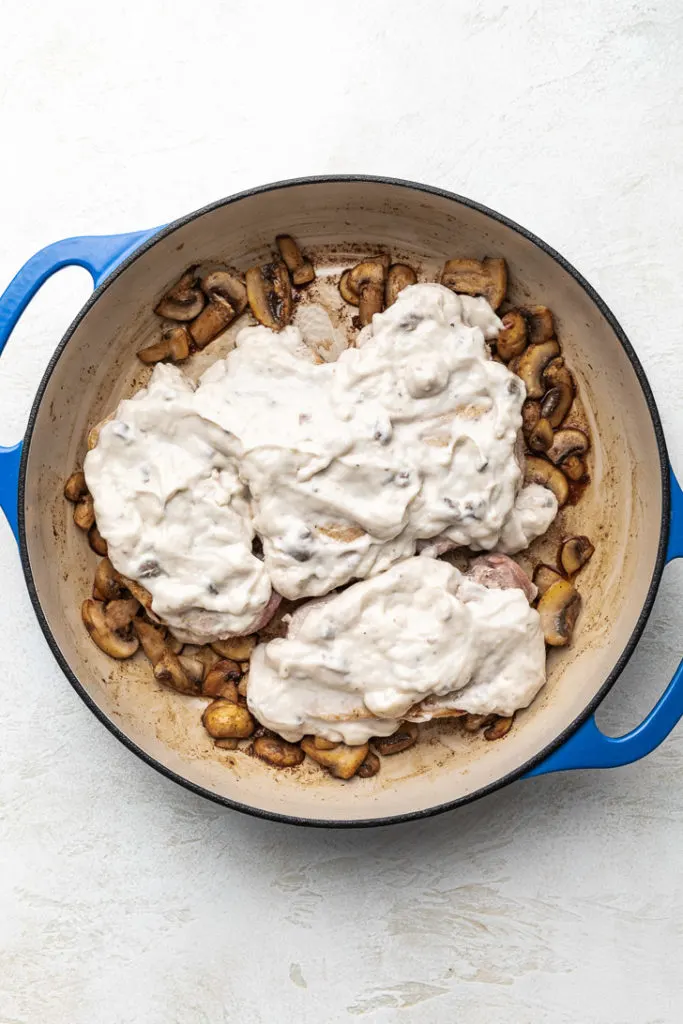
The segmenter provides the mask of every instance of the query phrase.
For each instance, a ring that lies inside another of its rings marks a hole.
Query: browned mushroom
[[[398,753],[409,748],[416,743],[418,736],[418,729],[416,724],[409,722],[403,722],[399,727],[392,735],[385,737],[373,737],[372,743],[376,751],[383,756],[387,756]]]
[[[93,589],[93,596],[100,601],[110,601],[121,596],[123,589],[119,577],[110,560],[105,557],[98,564],[95,574]]]
[[[569,493],[569,487],[566,478],[562,472],[546,460],[538,457],[527,457],[525,467],[525,482],[530,483],[535,483],[548,488],[554,493],[560,507],[566,503]]]
[[[180,693],[191,695],[198,695],[202,684],[190,677],[181,663],[179,657],[167,648],[154,666],[154,676],[156,680]]]
[[[479,731],[487,725],[495,721],[496,716],[489,714],[478,714],[468,713],[460,720],[463,728],[470,733],[474,733]]]
[[[309,283],[315,279],[315,271],[312,264],[305,259],[298,245],[290,235],[278,235],[275,240],[283,261],[286,265],[295,286],[299,287]]]
[[[359,305],[360,298],[349,286],[349,280],[350,270],[345,270],[341,276],[339,284],[339,290],[341,295],[345,302],[355,306]]]
[[[358,777],[365,778],[369,778],[375,776],[380,770],[381,765],[380,758],[373,751],[369,750],[364,761],[361,764],[356,773]]]
[[[541,624],[546,644],[552,646],[565,646],[570,642],[572,634],[581,606],[581,597],[568,580],[559,580],[548,588],[539,601],[537,607],[541,620]]]
[[[104,604],[89,598],[83,602],[81,610],[82,618],[88,632],[94,642],[103,652],[116,659],[125,659],[130,657],[137,651],[139,644],[137,636],[125,637],[114,631],[108,626],[105,615]]]
[[[158,622],[159,621],[152,611],[152,594],[142,585],[139,582],[120,573],[116,572],[117,578],[121,587],[127,589],[139,602],[145,610],[148,616]]]
[[[526,399],[522,407],[522,431],[524,436],[527,440],[537,425],[541,417],[540,404],[537,400]]]
[[[350,271],[346,283],[349,290],[356,293],[359,297],[359,318],[362,327],[370,323],[374,314],[381,312],[384,307],[384,294],[387,269],[382,259],[378,257],[365,260],[353,267]]]
[[[199,315],[205,305],[205,297],[198,283],[197,266],[189,268],[165,294],[155,307],[154,311],[158,316],[177,321],[190,321]]]
[[[292,296],[290,278],[285,264],[280,259],[261,266],[250,267],[246,274],[246,284],[248,301],[253,314],[260,323],[276,331],[280,331],[290,322],[292,314]]]
[[[105,558],[108,550],[107,543],[101,535],[95,522],[93,524],[88,532],[88,540],[90,548],[97,554]]]
[[[541,417],[533,429],[529,434],[527,439],[529,447],[534,451],[546,452],[552,447],[554,435],[552,427],[546,418]]]
[[[486,258],[482,261],[471,259],[453,259],[446,261],[442,274],[441,283],[456,292],[473,296],[482,295],[487,299],[494,310],[498,308],[504,300],[507,289],[507,268],[505,260],[497,258]]]
[[[560,357],[552,360],[547,366],[543,375],[543,382],[547,390],[543,398],[542,407],[542,413],[550,422],[555,430],[562,424],[570,409],[575,395],[575,386],[573,376],[565,364],[564,359]]]
[[[538,595],[541,596],[555,583],[563,579],[562,574],[552,567],[541,562],[534,570],[533,575],[533,581],[538,591]]]
[[[308,736],[301,739],[301,747],[307,755],[327,769],[334,776],[341,779],[347,779],[352,778],[366,758],[369,750],[368,743],[357,746],[349,746],[341,742],[329,750],[322,750],[316,747],[312,737]]]
[[[329,740],[328,740],[321,736],[315,736],[313,740],[315,747],[320,750],[331,750],[338,744]]]
[[[528,398],[535,399],[541,399],[544,395],[546,390],[543,381],[544,370],[550,361],[559,355],[560,349],[556,340],[550,340],[533,345],[529,345],[520,358],[518,367],[516,371],[525,384]]]
[[[160,662],[162,658],[169,648],[167,647],[165,633],[165,628],[156,626],[150,623],[143,618],[135,618],[133,621],[133,629],[141,644],[145,654],[151,662],[153,666]]]
[[[237,312],[230,302],[216,292],[199,315],[191,324],[189,330],[196,348],[202,350],[229,326],[236,316]]]
[[[248,661],[256,644],[256,638],[254,635],[233,637],[223,640],[218,640],[211,643],[211,648],[223,658],[241,662]]]
[[[241,314],[247,307],[247,290],[245,284],[237,274],[225,269],[214,269],[204,274],[200,282],[202,289],[209,300],[213,300],[218,295],[230,304],[234,311],[236,316]]]
[[[67,500],[73,503],[77,503],[83,498],[88,495],[88,489],[83,471],[76,471],[69,476],[64,486],[64,495]]]
[[[204,666],[201,660],[185,654],[178,654],[178,660],[185,675],[197,692],[201,691],[204,675]]]
[[[575,454],[566,458],[561,465],[562,472],[572,481],[579,481],[586,475],[586,467],[584,461]]]
[[[546,306],[536,305],[536,306],[523,307],[522,311],[527,321],[529,343],[533,345],[542,343],[554,338],[555,332],[553,318],[551,311]]]
[[[169,324],[162,328],[160,341],[140,350],[137,354],[141,361],[147,364],[155,363],[167,358],[174,362],[181,362],[190,355],[190,335],[187,327],[180,324]]]
[[[247,696],[249,680],[249,673],[247,670],[243,675],[238,684],[237,688],[238,692],[238,696],[244,700]]]
[[[86,494],[78,501],[74,507],[73,514],[73,519],[76,526],[83,531],[89,531],[95,522],[95,518],[93,498],[90,494]]]
[[[209,704],[202,715],[202,722],[207,732],[215,739],[243,739],[251,736],[255,728],[254,720],[248,710],[240,705],[223,699],[218,699]]]
[[[588,450],[590,442],[586,434],[577,428],[562,428],[555,433],[552,445],[546,452],[547,457],[557,466],[570,456],[583,456]]]
[[[527,347],[527,322],[523,315],[517,310],[511,310],[502,317],[503,329],[499,333],[496,345],[497,353],[505,363],[513,358],[521,355]]]
[[[390,266],[385,285],[385,307],[387,308],[394,303],[399,293],[407,287],[416,284],[417,280],[417,276],[413,268],[406,264],[398,263]]]
[[[508,717],[504,716],[498,716],[494,722],[484,730],[484,736],[486,740],[493,741],[501,738],[509,732],[513,723],[514,715]]]
[[[225,659],[217,662],[207,673],[202,686],[202,695],[214,698],[222,697],[237,704],[238,698],[237,684],[241,678],[241,669],[237,662]]]
[[[566,574],[571,576],[578,572],[591,558],[595,549],[588,537],[582,535],[569,538],[562,543],[559,553],[559,563]]]
[[[104,616],[106,624],[109,630],[116,632],[124,630],[129,626],[139,610],[139,604],[135,598],[131,597],[127,598],[118,598],[111,601],[106,604],[104,612]]]
[[[103,427],[114,419],[114,414],[112,413],[96,424],[90,429],[87,438],[87,449],[89,451],[95,448],[98,442],[100,433]]]
[[[269,736],[262,736],[254,740],[253,747],[254,754],[274,767],[281,769],[295,767],[302,763],[305,756],[303,750],[297,745],[289,743],[279,737]]]

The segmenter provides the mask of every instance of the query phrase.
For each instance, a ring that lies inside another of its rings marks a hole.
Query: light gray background
[[[10,531],[0,524],[2,617],[0,728],[0,1024],[153,1024],[399,1022],[650,1024],[680,1020],[683,901],[683,730],[641,764],[607,773],[588,772],[521,783],[452,815],[374,833],[309,832],[237,816],[183,792],[134,758],[92,717],[57,669],[34,620]],[[522,222],[564,253],[601,292],[635,342],[660,404],[674,463],[683,470],[683,351],[681,346],[683,25],[678,1],[408,2],[229,3],[0,0],[0,289],[35,249],[62,236],[151,227],[238,189],[302,173],[367,172],[414,178],[470,195]],[[14,335],[0,366],[0,443],[18,439],[47,356],[90,290],[87,275],[74,269],[48,282]],[[656,608],[636,655],[599,716],[614,733],[639,721],[671,674],[682,645],[683,597],[680,569],[668,570]]]

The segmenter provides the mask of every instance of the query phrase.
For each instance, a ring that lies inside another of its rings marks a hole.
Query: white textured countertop
[[[453,814],[388,830],[347,833],[302,830],[238,816],[183,791],[134,758],[93,717],[59,672],[35,622],[9,528],[0,523],[3,628],[0,715],[0,1024],[334,1024],[338,1022],[648,1024],[681,1020],[683,925],[683,728],[643,763],[615,771],[575,773],[520,783]],[[568,257],[600,291],[636,345],[660,404],[674,464],[683,470],[683,345],[680,326],[683,220],[683,21],[678,0],[534,2],[228,3],[215,0],[194,5],[147,0],[129,4],[28,0],[3,4],[0,33],[0,289],[33,251],[62,236],[151,227],[241,188],[298,174],[357,172],[395,175],[441,185],[489,204],[534,230]],[[51,280],[27,312],[0,364],[0,444],[18,440],[46,358],[90,290],[86,273],[69,269]],[[637,653],[598,717],[614,733],[638,722],[669,678],[683,645],[683,590],[680,568],[667,571],[656,608]]]

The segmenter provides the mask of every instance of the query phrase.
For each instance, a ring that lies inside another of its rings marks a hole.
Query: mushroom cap
[[[89,634],[94,642],[104,653],[116,659],[125,659],[130,657],[137,651],[139,644],[137,636],[126,638],[111,629],[107,623],[103,604],[88,597],[82,604],[81,612],[83,621]]]

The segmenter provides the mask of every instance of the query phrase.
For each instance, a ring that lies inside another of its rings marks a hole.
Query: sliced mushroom
[[[248,689],[249,677],[249,673],[250,672],[246,671],[240,680],[237,687],[239,697],[246,700]]]
[[[545,459],[534,457],[527,457],[525,468],[525,482],[530,483],[535,483],[548,488],[554,493],[560,507],[566,503],[569,493],[569,487],[566,478],[562,472]]]
[[[113,413],[107,416],[102,420],[91,428],[87,436],[87,447],[88,451],[93,450],[96,446],[98,442],[100,433],[103,427],[115,418]]]
[[[329,750],[322,750],[316,747],[312,737],[306,736],[301,741],[301,747],[306,754],[318,763],[329,770],[332,775],[341,779],[347,779],[352,778],[366,758],[369,751],[368,743],[357,746],[349,746],[343,743],[338,744]]]
[[[159,621],[153,613],[151,609],[153,597],[151,593],[137,581],[117,572],[116,573],[120,586],[128,590],[139,602],[143,607],[148,615],[158,622]]]
[[[252,312],[259,322],[276,331],[280,331],[290,322],[292,313],[292,296],[290,278],[285,264],[278,260],[259,266],[251,267],[246,274],[247,297]]]
[[[398,263],[390,266],[385,285],[385,308],[391,306],[395,301],[399,293],[407,287],[416,284],[417,280],[417,275],[413,268],[406,264]]]
[[[191,321],[201,313],[205,303],[205,297],[198,284],[197,267],[193,266],[189,268],[165,294],[155,307],[154,312],[161,317],[177,321]]]
[[[171,324],[162,328],[161,337],[159,341],[138,351],[137,355],[143,363],[150,364],[155,363],[167,358],[176,363],[188,358],[190,351],[190,334],[187,327],[179,324]]]
[[[570,642],[575,624],[581,607],[581,598],[570,582],[565,580],[558,580],[543,594],[537,606],[546,643],[551,646],[565,646]]]
[[[81,611],[83,621],[89,634],[94,642],[103,652],[116,659],[125,659],[130,657],[137,651],[139,644],[136,636],[125,638],[109,628],[106,621],[104,607],[102,603],[89,598],[83,602]]]
[[[154,667],[157,665],[169,648],[166,643],[165,628],[156,626],[150,623],[143,618],[134,618],[133,623],[133,629],[141,644],[144,652]]]
[[[98,564],[95,574],[93,590],[93,596],[98,600],[107,602],[112,600],[121,596],[123,589],[119,577],[110,560],[105,557]]]
[[[484,729],[484,736],[486,740],[493,741],[501,738],[509,732],[513,723],[514,715],[508,717],[502,716],[497,717],[493,724]]]
[[[520,358],[518,367],[516,371],[525,384],[528,398],[535,399],[541,399],[544,395],[546,390],[543,381],[544,370],[550,361],[558,356],[560,351],[559,345],[555,339],[529,346]]]
[[[200,691],[200,684],[189,677],[178,657],[170,649],[166,649],[162,656],[154,666],[154,676],[156,680],[180,693],[191,695],[197,695]]]
[[[536,400],[526,399],[522,407],[522,432],[527,440],[538,423],[541,417],[541,408],[540,403]]]
[[[554,338],[555,331],[552,313],[547,307],[539,305],[534,306],[524,307],[522,311],[527,321],[528,327],[528,337],[530,345],[540,344]]]
[[[221,749],[230,750],[234,750],[238,748],[239,741],[237,739],[227,738],[222,738],[214,740],[214,747]]]
[[[73,511],[73,519],[76,526],[80,529],[88,532],[95,522],[95,518],[93,498],[90,494],[85,494],[76,504]]]
[[[570,456],[583,456],[588,450],[590,443],[586,433],[576,428],[562,428],[555,433],[552,446],[546,451],[547,457],[557,466]]]
[[[552,567],[541,562],[534,570],[533,575],[533,581],[537,588],[540,597],[555,583],[563,579],[562,574]]]
[[[483,295],[495,311],[504,300],[507,289],[507,266],[504,259],[496,258],[486,258],[482,261],[470,259],[453,259],[446,261],[442,274],[441,283],[455,292],[476,296]]]
[[[499,333],[496,345],[497,353],[504,362],[521,355],[527,347],[527,322],[523,315],[517,310],[511,310],[502,317],[503,329]]]
[[[576,390],[573,376],[565,364],[564,359],[560,357],[551,361],[545,369],[543,379],[547,390],[542,401],[542,413],[550,422],[555,430],[562,424],[570,409],[574,399]]]
[[[223,640],[218,640],[211,643],[211,648],[223,658],[241,662],[248,661],[256,644],[256,638],[254,635],[233,637]]]
[[[315,279],[315,271],[312,264],[306,260],[294,239],[288,235],[278,235],[275,240],[282,259],[286,265],[295,286],[302,286],[309,283]]]
[[[579,481],[586,475],[586,467],[584,461],[577,456],[570,456],[562,462],[561,468],[564,474],[572,481]]]
[[[529,447],[534,451],[542,451],[547,452],[553,444],[554,433],[549,421],[545,418],[541,417],[527,438]]]
[[[104,614],[106,625],[113,632],[125,630],[136,616],[139,609],[139,604],[135,598],[131,597],[129,598],[118,598],[111,601],[106,604]]]
[[[205,710],[202,716],[202,721],[206,730],[213,738],[218,739],[228,738],[233,739],[243,739],[251,736],[255,728],[255,722],[248,710],[242,706],[223,699],[218,699],[211,703]]]
[[[349,287],[349,280],[350,270],[345,270],[341,276],[339,284],[339,290],[344,301],[354,306],[358,306],[360,300],[358,294]]]
[[[590,559],[594,553],[595,549],[588,537],[583,535],[571,537],[564,541],[560,548],[559,557],[559,563],[566,574],[571,576],[578,572]]]
[[[384,307],[384,293],[387,268],[384,261],[380,257],[364,260],[351,269],[347,281],[347,288],[359,295],[359,318],[362,327],[370,323],[374,314],[381,312]]]
[[[216,293],[198,316],[191,324],[189,330],[196,348],[202,350],[229,326],[236,316],[237,312],[230,302],[217,293]]]
[[[254,754],[274,767],[281,769],[294,767],[302,763],[305,757],[303,750],[297,745],[289,743],[278,737],[262,736],[254,740],[253,747]]]
[[[204,665],[200,660],[188,655],[180,654],[178,660],[186,676],[197,691],[201,689],[204,676]]]
[[[76,471],[69,476],[64,486],[64,495],[67,500],[73,503],[76,503],[89,494],[84,473],[81,471]]]
[[[375,776],[380,770],[381,765],[380,758],[371,750],[369,750],[364,760],[361,764],[356,773],[358,777],[365,778],[369,778]]]
[[[97,554],[103,557],[107,556],[108,547],[106,541],[99,532],[99,531],[95,522],[88,532],[88,540],[90,548]]]
[[[313,739],[314,744],[318,750],[330,750],[334,748],[337,744],[324,738],[320,736],[315,736]]]
[[[235,703],[239,702],[237,684],[241,678],[241,669],[237,662],[225,659],[217,662],[207,673],[202,686],[202,695],[214,698],[222,697]]]
[[[496,716],[489,714],[477,714],[467,713],[461,720],[463,728],[470,733],[474,733],[479,731],[485,726],[494,721]]]
[[[238,316],[247,308],[247,290],[245,284],[238,275],[225,269],[217,269],[208,272],[201,278],[201,287],[207,297],[211,300],[218,296],[227,301]]]
[[[183,642],[175,637],[169,632],[166,637],[166,642],[167,648],[175,654],[180,655],[184,650],[185,646]],[[160,622],[154,615],[153,617],[155,621]],[[147,616],[150,617],[150,613],[147,609]]]
[[[409,748],[416,743],[418,736],[418,729],[417,725],[411,722],[403,722],[399,727],[392,735],[385,737],[373,737],[372,742],[375,749],[381,756],[387,756],[398,753]]]

